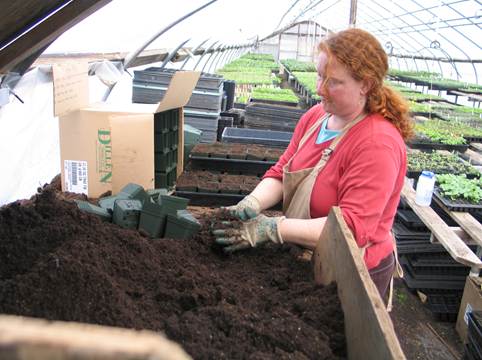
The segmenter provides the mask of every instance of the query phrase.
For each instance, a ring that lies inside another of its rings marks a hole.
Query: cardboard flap
[[[168,110],[185,106],[189,100],[194,89],[197,83],[201,73],[198,71],[177,71],[172,78],[167,91],[165,95],[159,104],[156,112],[160,112]]]
[[[87,106],[89,102],[88,63],[86,62],[66,62],[56,64],[52,66],[53,73],[54,95],[54,116],[60,116],[65,115],[73,111],[78,110]]]
[[[117,194],[127,183],[131,182],[142,186],[146,189],[150,189],[154,188],[154,128],[152,118],[152,114],[143,114],[139,115],[113,115],[109,116],[112,134],[112,146],[114,150],[112,153],[112,165],[113,169],[112,186],[112,190],[113,194]]]

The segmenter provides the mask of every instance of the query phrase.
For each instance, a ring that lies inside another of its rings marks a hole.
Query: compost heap
[[[18,201],[0,208],[0,313],[46,318],[50,320],[74,321],[163,332],[169,338],[181,344],[187,352],[197,359],[334,359],[346,356],[343,316],[335,286],[322,287],[314,285],[311,262],[300,260],[298,249],[292,246],[269,246],[245,251],[228,256],[214,246],[208,223],[208,216],[197,215],[203,226],[201,232],[192,240],[151,239],[137,231],[123,229],[79,210],[71,199],[80,196],[60,192],[59,178],[42,188],[29,200]]]

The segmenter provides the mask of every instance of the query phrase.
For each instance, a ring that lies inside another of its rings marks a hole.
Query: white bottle
[[[419,177],[416,189],[416,196],[415,201],[417,205],[424,206],[430,206],[434,189],[435,179],[435,174],[430,171],[423,171]]]

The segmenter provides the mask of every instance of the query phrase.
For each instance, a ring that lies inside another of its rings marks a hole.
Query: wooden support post
[[[375,285],[371,279],[360,251],[350,230],[347,226],[338,207],[334,207],[330,212],[313,256],[315,281],[320,284],[328,284],[334,281],[337,283],[338,293],[342,306],[344,314],[348,356],[349,359],[405,359],[388,313]]]

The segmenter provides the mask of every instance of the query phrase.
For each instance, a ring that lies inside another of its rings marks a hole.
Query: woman
[[[300,119],[289,145],[277,163],[268,171],[253,192],[236,205],[229,208],[230,212],[246,222],[236,235],[228,238],[223,230],[215,230],[217,241],[229,252],[257,245],[270,240],[276,243],[291,242],[314,250],[332,206],[339,206],[347,224],[353,233],[359,247],[364,250],[364,259],[370,274],[383,299],[387,291],[394,268],[394,245],[391,230],[406,172],[406,151],[404,141],[413,135],[413,125],[408,113],[408,106],[397,94],[382,83],[388,70],[387,56],[378,41],[371,34],[359,29],[350,29],[330,35],[319,44],[317,93],[322,97],[321,104],[313,107]],[[283,198],[284,217],[266,217],[259,212],[278,203]]]

